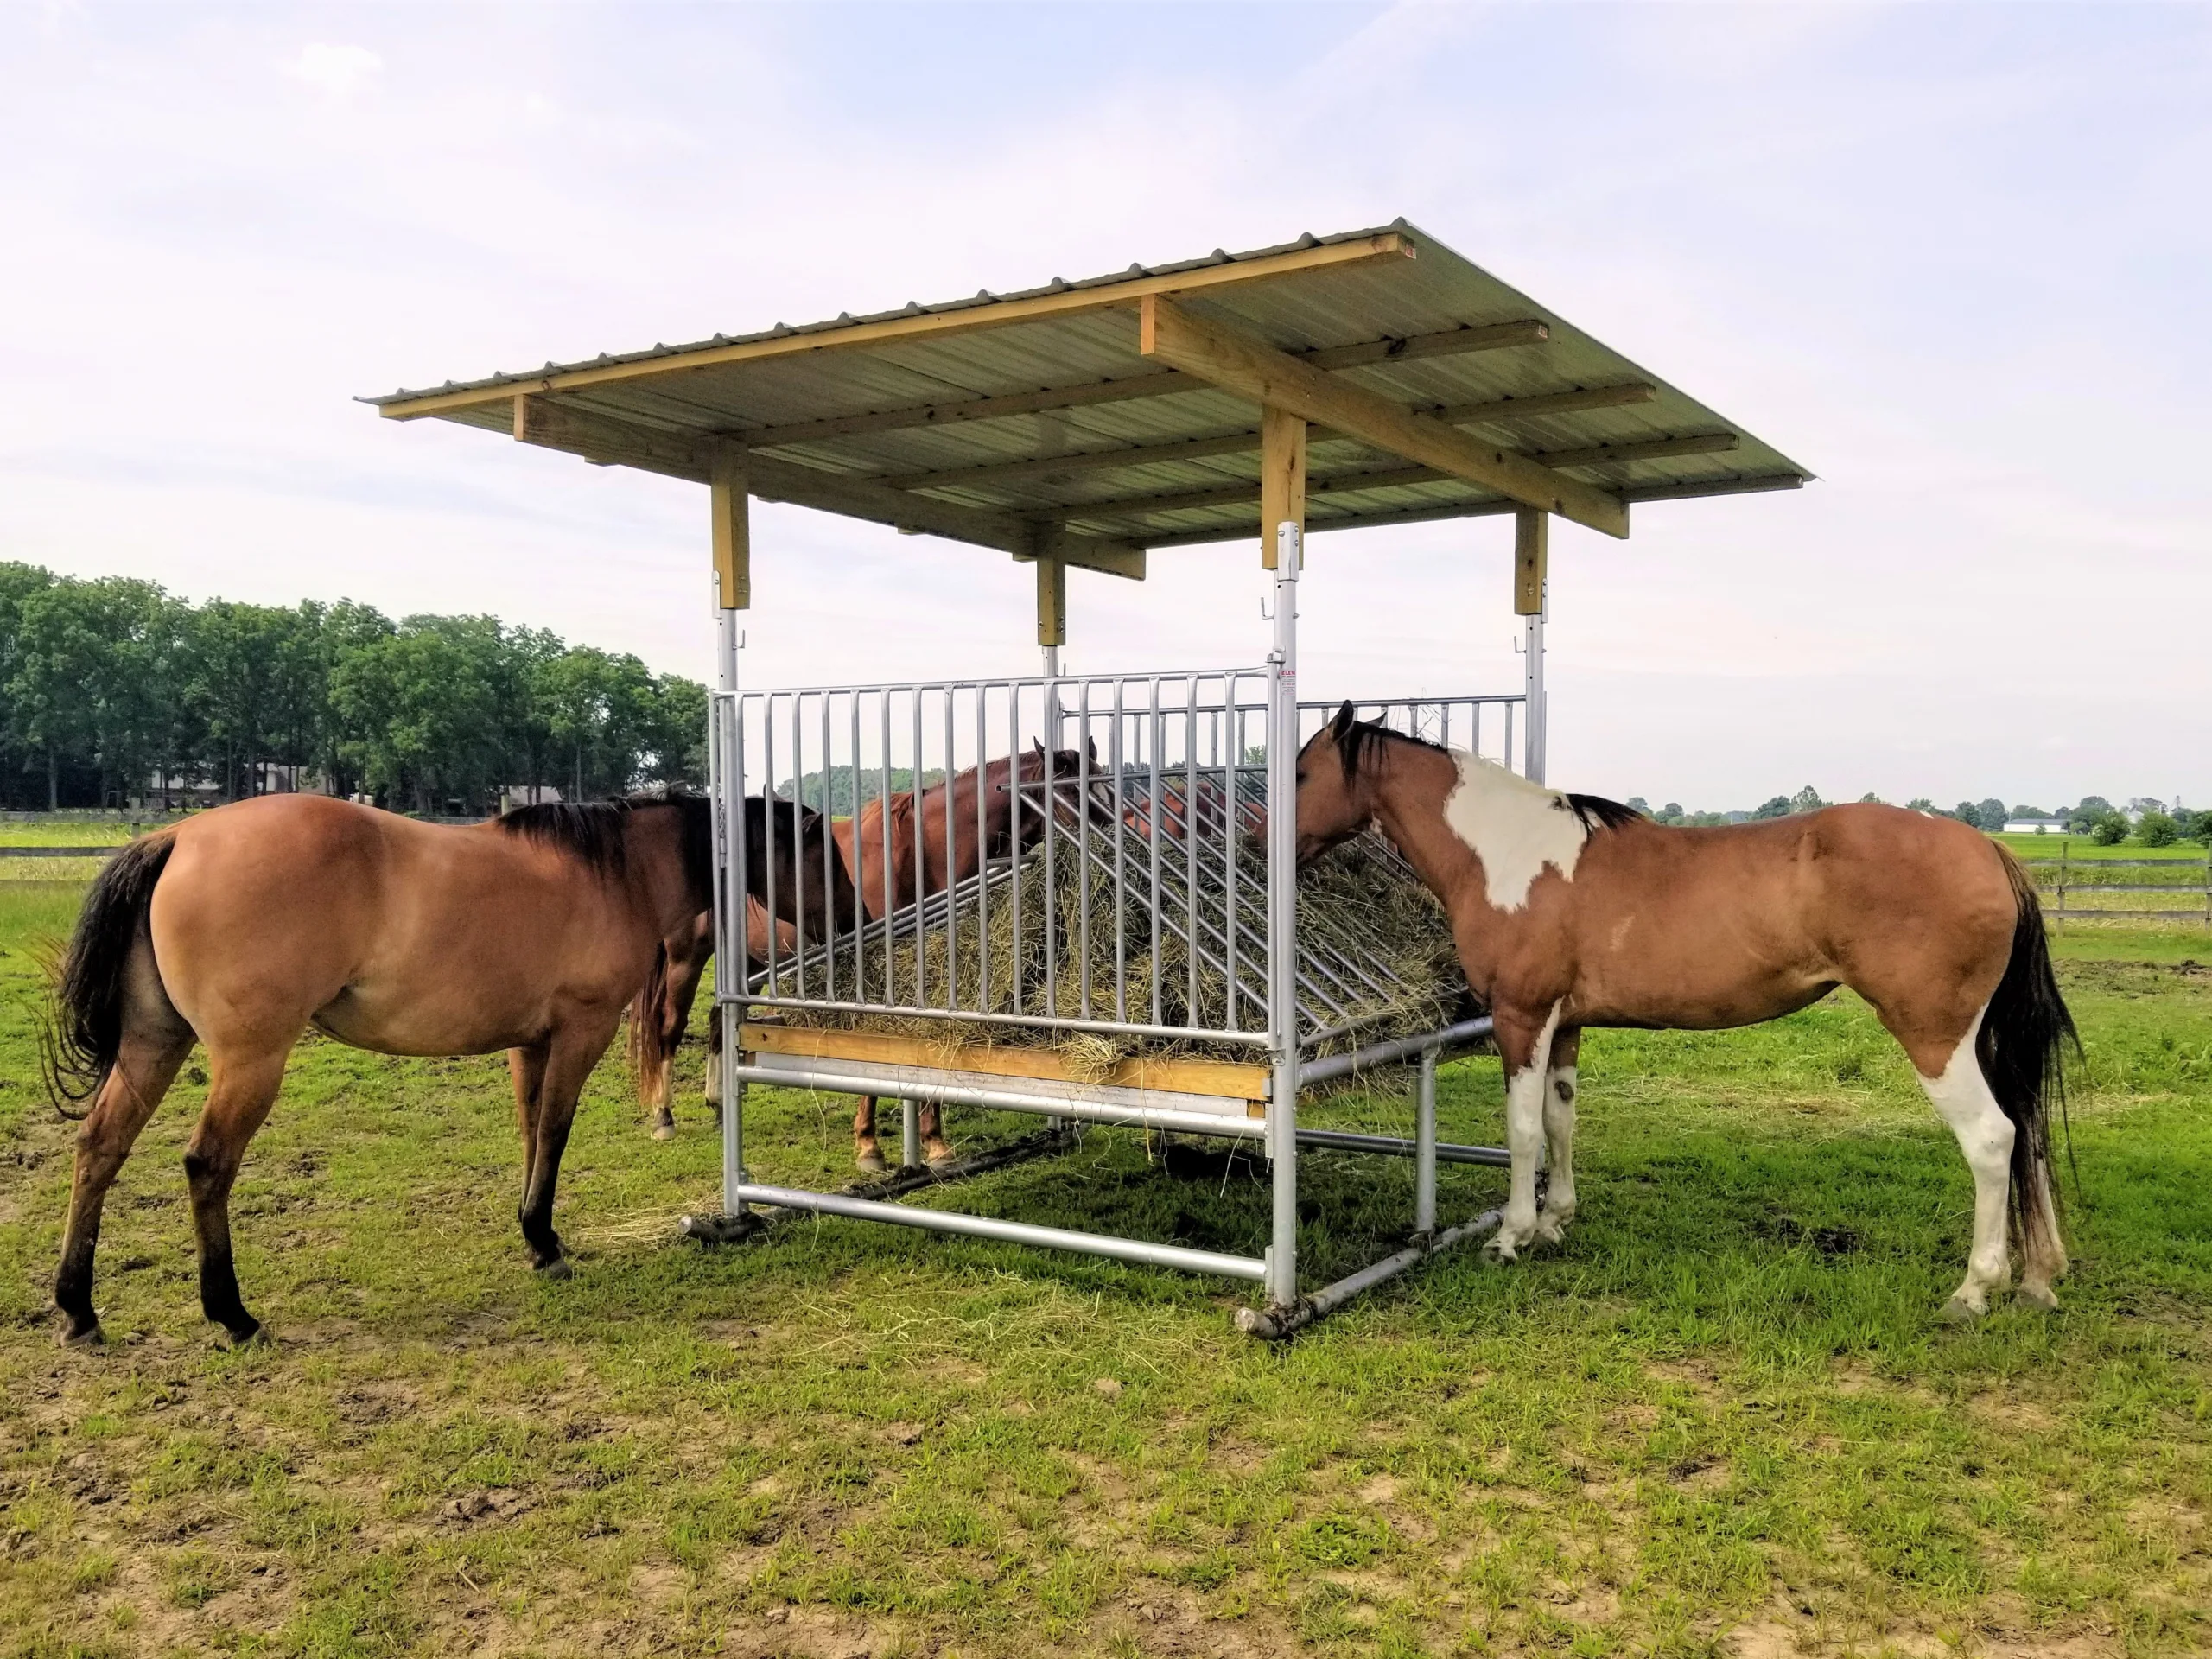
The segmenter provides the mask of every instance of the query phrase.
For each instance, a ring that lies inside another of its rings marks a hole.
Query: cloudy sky
[[[1562,526],[1554,535],[1552,778],[1580,788],[1727,807],[1811,783],[1825,795],[2071,800],[2089,791],[2212,801],[2212,8],[2177,5],[376,5],[132,6],[54,2],[0,10],[0,557],[151,577],[192,598],[359,598],[392,611],[487,611],[708,677],[704,493],[441,425],[380,423],[354,396],[635,346],[1118,269],[1407,218],[1821,474],[1803,493],[1643,507],[1625,544]],[[1028,574],[995,554],[769,507],[759,511],[747,677],[754,684],[1027,669],[1035,662]],[[1317,537],[1309,557],[1303,678],[1321,695],[1517,688],[1503,520]],[[1069,661],[1084,670],[1245,663],[1265,649],[1255,556],[1241,546],[1159,554],[1143,585],[1076,574]]]

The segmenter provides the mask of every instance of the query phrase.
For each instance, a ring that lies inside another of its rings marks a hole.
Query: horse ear
[[[1340,739],[1356,724],[1357,717],[1353,704],[1348,700],[1343,702],[1334,717],[1330,729],[1333,738]]]

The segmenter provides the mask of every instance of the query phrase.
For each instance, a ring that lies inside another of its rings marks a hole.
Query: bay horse
[[[99,1338],[92,1292],[103,1203],[110,1185],[196,1041],[207,1048],[208,1096],[183,1158],[196,1227],[202,1308],[240,1343],[261,1329],[242,1303],[233,1264],[227,1201],[247,1145],[274,1105],[291,1049],[309,1027],[355,1047],[402,1056],[507,1052],[525,1164],[519,1221],[534,1268],[559,1277],[569,1269],[551,1217],[557,1173],[578,1096],[664,937],[709,902],[713,857],[709,802],[684,797],[523,807],[473,827],[436,826],[321,796],[282,794],[220,807],[133,842],[96,879],[56,972],[45,1049],[48,1088],[60,1108],[90,1100],[77,1141],[73,1191],[54,1295],[72,1344]],[[831,893],[803,849],[825,833],[818,814],[779,801],[782,846],[799,850],[778,880],[791,908],[850,914],[850,892]],[[745,874],[749,891],[767,890],[767,803],[746,802],[759,858]]]
[[[1944,1310],[1953,1320],[1980,1316],[2010,1277],[2006,1208],[2024,1255],[2020,1300],[2050,1309],[2067,1265],[2050,1168],[2046,1098],[2060,1093],[2063,1047],[2079,1039],[2052,973],[2038,901],[2028,875],[2005,849],[1966,824],[1869,803],[1712,829],[1662,826],[1615,802],[1536,785],[1492,762],[1358,721],[1347,702],[1298,756],[1297,855],[1301,865],[1372,824],[1394,842],[1446,909],[1470,988],[1490,1008],[1506,1077],[1511,1192],[1491,1249],[1509,1261],[1533,1240],[1556,1241],[1576,1210],[1572,1165],[1579,1039],[1586,1027],[1719,1029],[1771,1020],[1808,1006],[1842,984],[1863,996],[1910,1060],[1923,1091],[1956,1137],[1975,1183],[1974,1230],[1965,1277]],[[1551,1167],[1542,1211],[1536,1208],[1537,1160],[1548,1141]]]
[[[1077,780],[1099,770],[1096,749],[1046,751],[1039,742],[1018,756],[1000,757],[917,791],[900,791],[863,803],[857,814],[831,821],[830,832],[866,918],[874,921],[974,875],[987,860],[1018,855],[1039,843],[1046,823],[1042,811],[1016,812],[1019,790],[1050,784],[1055,813],[1064,818],[1072,810],[1064,798]],[[674,1134],[669,1061],[682,1038],[713,947],[712,917],[708,913],[664,939],[660,963],[632,1008],[631,1047],[641,1099],[656,1139]],[[877,1137],[877,1096],[861,1096],[854,1120],[855,1163],[863,1172],[880,1173],[887,1167]],[[938,1105],[924,1102],[918,1120],[925,1164],[942,1168],[957,1155],[944,1135]],[[708,1033],[706,1096],[719,1116],[721,1031],[715,1022]],[[748,905],[747,966],[767,960],[766,914],[757,903]],[[777,950],[791,950],[797,936],[788,925],[778,924]]]

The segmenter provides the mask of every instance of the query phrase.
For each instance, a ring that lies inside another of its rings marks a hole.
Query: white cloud
[[[384,67],[384,60],[378,54],[359,45],[315,42],[305,46],[296,58],[284,66],[286,74],[336,97],[348,96],[364,86]]]

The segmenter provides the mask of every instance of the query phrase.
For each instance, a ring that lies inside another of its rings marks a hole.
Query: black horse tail
[[[2014,1233],[2023,1244],[2050,1230],[2058,1210],[2049,1158],[2049,1107],[2055,1101],[2065,1122],[2063,1061],[2068,1046],[2081,1057],[2080,1038],[2053,973],[2041,908],[2031,879],[2010,851],[1999,847],[2018,908],[2015,931],[2008,966],[1985,1013],[1976,1043],[1980,1070],[1999,1108],[2015,1128],[2011,1160],[2011,1193]],[[2060,1241],[2050,1236],[2044,1241],[2056,1249]]]
[[[118,1061],[124,1034],[130,960],[144,928],[150,899],[173,850],[174,836],[158,833],[134,842],[105,865],[91,888],[67,945],[53,970],[50,1002],[41,1032],[41,1065],[49,1096],[63,1116],[77,1119],[86,1113],[69,1109],[94,1098]]]

